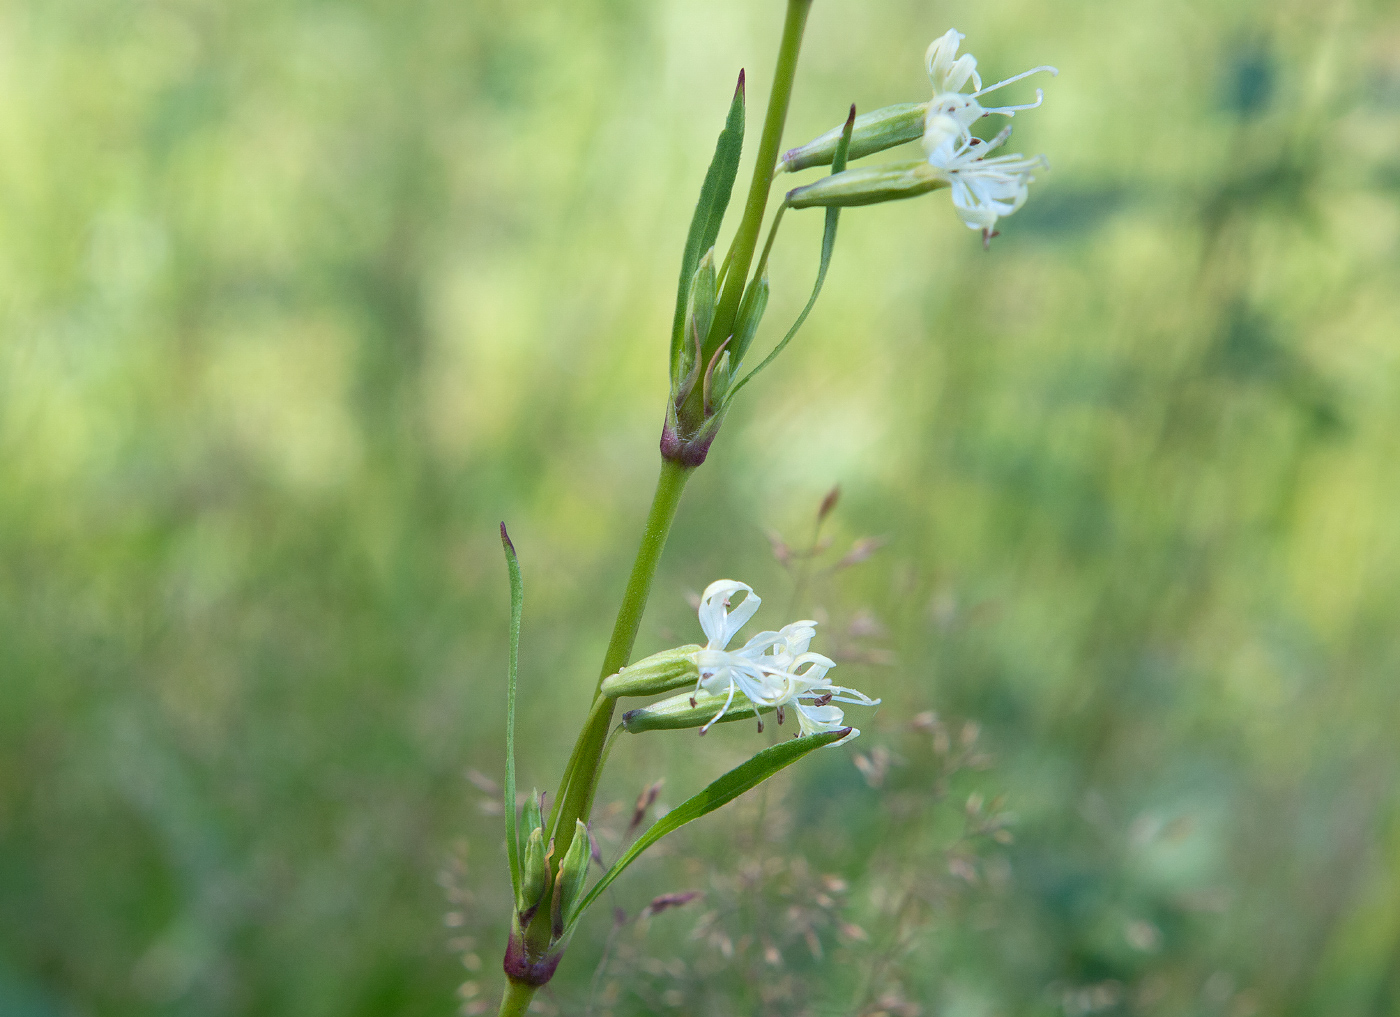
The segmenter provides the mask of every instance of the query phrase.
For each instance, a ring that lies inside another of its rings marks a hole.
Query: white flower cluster
[[[1025,202],[1034,171],[1049,167],[1044,156],[1026,157],[1020,154],[986,157],[1005,142],[1010,134],[1009,126],[985,143],[971,134],[971,125],[992,113],[1012,117],[1018,111],[1039,107],[1044,93],[1037,89],[1034,103],[984,108],[978,98],[1042,70],[1054,75],[1059,71],[1048,65],[1036,67],[984,88],[976,70],[977,60],[970,54],[956,55],[964,35],[952,29],[931,44],[925,59],[934,94],[925,114],[923,144],[929,165],[949,184],[955,209],[968,227],[981,230],[985,241],[994,235],[996,220],[1017,210]],[[973,92],[962,91],[970,80]]]
[[[880,700],[870,698],[856,690],[832,684],[826,676],[836,665],[830,658],[808,650],[818,623],[808,620],[794,622],[777,631],[760,632],[735,651],[726,649],[740,628],[755,614],[762,600],[748,585],[732,580],[718,580],[705,589],[698,615],[708,642],[695,656],[699,671],[697,688],[715,696],[725,696],[724,704],[702,731],[727,714],[739,696],[752,706],[756,715],[761,707],[777,710],[780,723],[786,707],[794,707],[801,735],[838,730],[845,727],[842,710],[833,703],[878,705]],[[731,610],[731,598],[741,592],[746,596]],[[844,741],[859,735],[854,728]]]

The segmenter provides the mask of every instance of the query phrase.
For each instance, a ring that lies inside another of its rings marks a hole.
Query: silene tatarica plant
[[[844,719],[843,706],[875,707],[880,701],[829,679],[836,663],[811,648],[818,623],[800,619],[737,643],[739,632],[760,608],[760,597],[745,583],[723,578],[709,584],[699,604],[699,627],[706,640],[629,661],[651,583],[685,484],[704,461],[733,401],[785,349],[812,309],[828,271],[842,208],[902,199],[945,188],[960,219],[989,243],[1000,219],[1020,209],[1045,158],[1001,153],[1011,129],[974,133],[985,117],[1008,117],[1041,104],[1041,93],[1024,105],[986,105],[989,94],[1051,67],[1037,67],[983,88],[974,56],[957,52],[964,36],[951,29],[932,43],[925,55],[932,97],[859,115],[853,106],[844,122],[808,143],[781,153],[781,138],[811,0],[788,0],[773,85],[759,142],[754,174],[734,237],[722,258],[715,248],[737,174],[745,132],[746,99],[742,72],[699,197],[683,251],[669,350],[670,384],[662,428],[660,477],[592,700],[553,800],[535,792],[517,806],[514,749],[517,663],[523,588],[517,555],[502,525],[512,596],[504,814],[514,910],[504,962],[508,982],[500,1014],[523,1014],[536,990],[550,980],[586,911],[636,858],[667,833],[722,806],[817,748],[845,743],[860,733]],[[618,735],[687,729],[703,735],[714,725],[739,720],[784,726],[793,736],[780,739],[663,816],[590,885],[591,848],[587,825],[608,747]],[[785,212],[820,207],[826,212],[816,285],[799,317],[755,366],[749,366],[769,301],[768,261]],[[827,172],[789,188],[773,214],[761,252],[758,243],[775,179],[819,168]],[[924,157],[869,165],[858,160],[917,141]],[[618,700],[629,700],[618,717]]]

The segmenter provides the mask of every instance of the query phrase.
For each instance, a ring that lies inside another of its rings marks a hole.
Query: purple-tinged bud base
[[[552,950],[540,959],[531,959],[518,928],[513,928],[510,935],[502,969],[511,981],[535,987],[539,987],[548,983],[553,976],[563,955],[563,950]]]
[[[660,450],[663,458],[687,469],[693,469],[703,463],[718,432],[722,415],[710,418],[697,434],[689,438],[682,438],[678,432],[674,417],[669,415],[664,425],[660,443]]]

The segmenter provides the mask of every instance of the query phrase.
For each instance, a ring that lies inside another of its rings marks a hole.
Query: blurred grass
[[[762,102],[780,17],[775,3],[604,0],[519,4],[16,0],[0,12],[0,1012],[20,1014],[428,1014],[492,998],[506,914],[498,833],[463,772],[500,773],[506,591],[494,525],[508,518],[527,573],[521,780],[551,788],[592,680],[653,481],[674,273],[691,205],[739,66]],[[878,620],[897,667],[846,662],[848,682],[886,699],[856,747],[891,766],[876,795],[840,749],[729,818],[716,817],[617,892],[629,914],[663,889],[706,888],[709,903],[657,917],[613,955],[656,982],[654,995],[601,995],[596,1012],[795,1013],[898,1012],[1380,1015],[1400,1012],[1400,814],[1396,802],[1400,579],[1400,296],[1400,17],[1385,3],[991,4],[957,10],[883,0],[815,6],[788,137],[798,142],[860,108],[923,97],[922,48],[953,22],[990,80],[1046,60],[1062,68],[1041,111],[1016,118],[1016,147],[1053,163],[987,256],[939,196],[847,214],[828,286],[806,332],[734,413],[682,509],[638,650],[694,637],[685,594],[724,574],[752,581],[781,615],[791,589],[770,557],[765,526],[800,544],[824,490],[842,484],[835,537],[888,536],[881,554],[801,597],[837,633],[857,616]],[[644,735],[620,745],[600,800],[625,802],[662,774],[671,802],[759,744],[744,724],[705,740]],[[746,906],[738,861],[753,858],[781,914],[823,913],[821,872],[849,883],[840,911],[871,943],[819,926],[824,960]],[[797,312],[815,266],[819,217],[793,216],[774,264],[773,330]],[[949,775],[907,719],[922,710],[980,722],[992,768]],[[961,805],[971,792],[1007,796],[1016,842],[981,846],[958,867]],[[580,1013],[608,922],[600,912],[542,1005]],[[719,926],[689,935],[703,907],[738,923],[725,958]],[[453,922],[436,879],[461,863]]]

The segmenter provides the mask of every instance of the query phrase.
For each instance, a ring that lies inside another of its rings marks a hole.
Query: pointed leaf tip
[[[846,131],[850,132],[853,128],[856,117],[856,105],[853,103],[850,108],[848,119],[846,125]]]
[[[527,907],[523,897],[524,884],[521,865],[516,796],[514,733],[520,633],[523,604],[523,582],[517,555],[508,534],[504,521],[501,521],[500,532],[509,576],[511,604],[507,680],[506,745],[505,778],[503,792],[503,807],[509,869],[517,912]]]
[[[736,95],[745,95],[745,69],[741,68],[738,77],[736,88]]]
[[[744,763],[725,774],[658,820],[622,855],[578,902],[570,917],[570,927],[625,869],[651,845],[672,831],[723,806],[813,750],[836,742],[851,734],[852,728],[847,728],[805,736],[778,743],[760,751]]]

